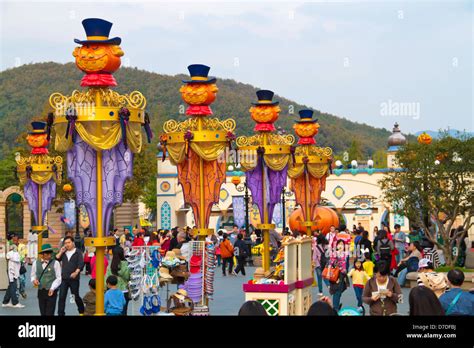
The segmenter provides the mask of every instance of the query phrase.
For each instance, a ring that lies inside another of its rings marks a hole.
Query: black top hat
[[[82,24],[86,32],[87,40],[74,39],[75,43],[83,45],[88,44],[99,43],[115,45],[120,45],[122,38],[116,37],[109,39],[109,35],[111,28],[113,24],[105,20],[97,18],[89,18],[83,20]]]
[[[47,133],[47,125],[45,122],[39,121],[35,121],[31,123],[33,130],[27,133],[31,134],[43,134]]]
[[[254,102],[251,104],[256,105],[277,105],[280,103],[277,101],[272,101],[274,94],[274,92],[269,90],[260,90],[256,92],[256,93],[258,100],[258,102]]]
[[[217,82],[215,77],[208,77],[209,71],[210,71],[210,67],[202,64],[193,64],[188,66],[188,68],[191,78],[191,80],[182,80],[183,83],[198,83],[209,84]]]
[[[319,120],[317,119],[313,119],[313,110],[305,109],[299,111],[300,120],[296,120],[295,122],[300,123],[315,123]]]

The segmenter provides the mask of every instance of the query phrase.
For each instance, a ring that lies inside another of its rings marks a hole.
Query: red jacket
[[[133,240],[132,247],[136,247],[145,246],[145,244],[144,239],[140,237],[137,237]]]

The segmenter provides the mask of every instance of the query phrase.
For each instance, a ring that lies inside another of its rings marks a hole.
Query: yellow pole
[[[96,249],[96,315],[104,315],[104,264],[105,246],[97,246]],[[96,191],[97,203],[96,207],[97,207],[96,215],[97,219],[96,224],[96,238],[103,238],[102,204],[102,151],[96,151],[96,171],[97,187]]]
[[[312,218],[311,213],[310,203],[309,190],[309,177],[306,163],[305,165],[305,173],[304,171],[305,179],[305,199],[306,219],[307,224],[308,222],[307,231],[307,235],[311,237],[311,226],[309,226],[309,221],[310,223]]]
[[[264,245],[263,254],[263,265],[264,271],[270,271],[270,255],[269,230],[265,227],[262,232],[263,232],[263,241]],[[269,223],[266,198],[266,180],[264,166],[264,161],[262,157],[262,195],[263,217],[264,219],[263,224],[267,224]],[[263,132],[263,146],[267,145],[267,134]]]
[[[104,266],[105,246],[96,246],[96,315],[105,315],[104,310]],[[102,151],[96,151],[96,200],[97,198],[96,207],[96,237],[100,238],[104,237],[102,215],[102,200],[103,196],[102,191]],[[99,92],[97,89],[95,94],[96,98],[96,105],[100,107],[101,101]]]
[[[42,185],[38,183],[38,219],[37,223],[42,229],[43,224],[42,209]],[[41,248],[43,244],[43,230],[39,230],[38,233],[38,252],[42,249]],[[39,253],[38,253],[38,257],[39,257]]]
[[[200,228],[206,228],[205,224],[206,224],[205,214],[206,214],[205,198],[204,177],[204,166],[203,159],[199,156],[200,184]],[[201,116],[198,116],[198,130],[202,132],[202,121],[203,121]],[[199,235],[198,238],[199,240],[204,241],[207,237],[203,235]]]

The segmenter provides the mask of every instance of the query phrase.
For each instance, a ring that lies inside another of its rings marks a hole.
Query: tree
[[[19,181],[15,174],[16,172],[16,168],[17,164],[14,158],[14,154],[10,154],[3,158],[0,162],[0,190],[4,190],[11,186],[19,186]]]
[[[474,138],[454,138],[444,134],[439,140],[435,140],[430,144],[409,143],[396,153],[396,160],[404,170],[391,172],[380,182],[385,198],[391,203],[395,213],[404,215],[423,230],[428,239],[444,252],[447,266],[455,266],[458,256],[452,254],[452,246],[456,246],[458,251],[461,242],[472,225],[474,194]],[[456,221],[462,221],[457,233],[450,233]]]
[[[384,149],[379,149],[372,155],[372,159],[374,162],[374,168],[387,168],[387,151]]]
[[[124,200],[127,201],[136,202],[142,198],[149,189],[151,180],[156,185],[157,165],[155,149],[156,147],[151,144],[144,144],[141,152],[134,155],[133,168],[133,177],[126,181],[124,191]],[[155,202],[156,200],[156,187],[155,189]]]
[[[358,140],[357,139],[353,139],[349,148],[348,151],[349,158],[348,159],[349,161],[356,160],[362,160],[363,158],[363,156],[361,148]]]

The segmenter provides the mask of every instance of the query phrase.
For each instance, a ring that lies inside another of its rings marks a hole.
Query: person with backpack
[[[382,260],[390,262],[388,263],[390,264],[392,256],[392,252],[394,248],[393,242],[389,239],[387,235],[387,231],[383,230],[382,229],[379,233],[379,238],[377,242],[376,248],[376,256],[377,254],[379,260]]]
[[[425,258],[424,258],[419,261],[418,269],[417,286],[425,286],[431,289],[435,293],[438,298],[446,291],[447,287],[447,282],[446,278],[443,273],[438,273],[433,270],[433,265],[431,261]]]
[[[323,283],[322,272],[326,266],[328,261],[326,253],[326,246],[328,242],[326,238],[323,234],[318,234],[315,239],[315,243],[313,245],[313,264],[317,279],[317,283],[319,292],[319,296],[323,296]]]
[[[31,281],[34,286],[38,288],[38,302],[41,316],[54,316],[56,306],[58,290],[62,281],[60,262],[53,258],[53,250],[50,244],[43,244],[39,253],[40,257],[32,264],[31,275]]]
[[[247,246],[243,240],[243,235],[244,234],[240,233],[237,235],[237,239],[234,244],[234,255],[236,258],[237,262],[237,266],[233,272],[231,273],[235,275],[236,275],[240,272],[242,273],[241,274],[245,276],[246,275],[244,265],[245,265],[245,261],[249,253],[248,250]]]
[[[447,273],[448,284],[450,289],[440,296],[439,299],[445,311],[446,315],[467,315],[474,316],[474,294],[472,291],[470,292],[463,291],[461,287],[462,287],[465,278],[464,274],[461,270],[457,269],[452,269]]]

